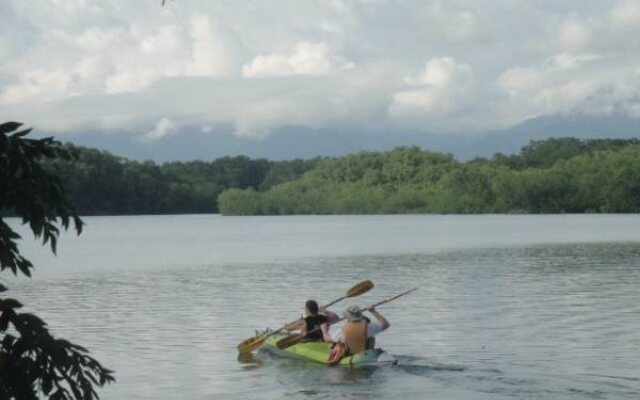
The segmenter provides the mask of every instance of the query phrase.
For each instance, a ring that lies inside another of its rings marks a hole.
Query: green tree
[[[10,270],[15,274],[31,275],[32,263],[20,254],[17,242],[21,237],[3,220],[2,215],[18,215],[24,224],[28,224],[36,238],[42,238],[43,244],[49,244],[54,254],[61,227],[66,230],[72,225],[80,235],[83,223],[77,214],[58,177],[42,167],[43,160],[70,160],[75,157],[75,153],[51,138],[35,140],[25,138],[31,129],[19,131],[21,124],[13,122],[0,124],[0,271]],[[113,373],[90,356],[85,348],[63,339],[53,337],[48,330],[44,321],[34,314],[19,312],[22,305],[19,301],[1,295],[0,300],[0,399],[35,400],[45,396],[52,400],[65,399],[81,400],[98,398],[95,387],[114,381]],[[0,294],[8,291],[4,285],[0,285]]]
[[[417,147],[400,147],[388,152],[361,152],[335,159],[323,159],[297,179],[271,186],[265,190],[225,191],[220,196],[220,211],[224,214],[365,214],[388,213],[463,213],[516,212],[542,213],[609,212],[637,212],[640,207],[640,143],[634,139],[603,139],[583,140],[571,138],[561,138],[542,141],[533,141],[516,155],[508,156],[497,154],[491,160],[475,159],[464,163],[456,160],[450,155],[421,150]]]

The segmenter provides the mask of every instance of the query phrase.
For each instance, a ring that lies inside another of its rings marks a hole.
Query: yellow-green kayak
[[[283,334],[277,334],[267,338],[263,346],[265,349],[272,353],[287,356],[291,356],[325,364],[328,360],[331,348],[331,344],[326,342],[302,342],[282,350],[277,348],[276,343],[287,336]],[[393,364],[398,363],[396,359],[381,349],[372,349],[350,356],[344,358],[340,361],[340,365],[353,367],[371,365],[376,365]]]

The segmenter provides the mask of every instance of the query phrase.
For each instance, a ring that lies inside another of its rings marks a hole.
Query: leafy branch
[[[73,149],[62,147],[60,143],[52,138],[34,139],[25,138],[32,129],[19,130],[22,124],[15,122],[0,123],[0,207],[0,272],[9,269],[16,275],[20,272],[27,276],[31,276],[32,263],[20,254],[17,242],[21,237],[3,220],[2,215],[15,215],[28,225],[36,238],[42,238],[43,244],[48,244],[55,255],[60,229],[68,230],[72,225],[79,235],[82,231],[83,223],[66,193],[60,179],[42,166],[44,160],[72,160],[77,156]],[[64,339],[54,338],[47,329],[45,322],[34,314],[17,312],[23,305],[17,300],[0,296],[0,399],[38,400],[42,394],[53,400],[89,400],[99,398],[94,388],[114,381],[113,372],[88,355],[88,350]],[[0,294],[8,289],[0,283]]]

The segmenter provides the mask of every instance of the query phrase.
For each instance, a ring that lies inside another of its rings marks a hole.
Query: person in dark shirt
[[[331,324],[339,319],[338,315],[330,311],[323,308],[320,308],[315,300],[307,300],[305,304],[305,311],[299,320],[286,326],[286,331],[300,331],[300,333],[305,335],[305,339],[311,341],[322,341],[324,337],[320,328],[321,325],[327,323]]]

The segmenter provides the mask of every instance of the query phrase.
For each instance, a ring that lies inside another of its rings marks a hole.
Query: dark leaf
[[[44,321],[33,314],[16,312],[22,305],[16,299],[0,299],[0,330],[1,334],[0,357],[0,399],[13,398],[28,400],[37,398],[87,400],[97,397],[95,387],[114,381],[113,374],[88,355],[87,349],[63,339],[56,339],[49,332]],[[72,220],[77,233],[81,233],[83,224],[54,167],[58,162],[78,158],[77,150],[63,146],[52,138],[30,139],[26,137],[31,129],[19,130],[21,123],[9,122],[0,125],[0,213],[15,215],[28,225],[35,237],[42,239],[43,244],[49,244],[55,254],[61,229],[67,230]],[[19,272],[31,276],[32,263],[21,255],[18,248],[19,235],[6,224],[0,215],[0,270],[9,269],[15,273]],[[11,369],[11,380],[15,393],[5,391],[4,381],[7,362]],[[0,283],[0,292],[6,291],[6,287]],[[16,336],[6,333],[11,328]]]
[[[18,263],[18,267],[23,274],[30,277],[31,275],[30,268],[32,268],[32,264],[28,261],[23,259],[22,260],[18,260],[17,265]]]
[[[0,134],[6,134],[16,130],[21,126],[22,126],[22,123],[14,122],[5,122],[7,123],[0,124]]]
[[[0,311],[6,311],[11,310],[22,307],[22,304],[18,301],[14,299],[9,298],[9,299],[0,300]]]
[[[10,318],[10,314],[6,312],[2,312],[0,315],[0,332],[5,332],[8,328]]]
[[[49,398],[49,400],[61,400],[65,399],[64,392],[60,389],[57,390],[57,391],[52,394]]]
[[[32,130],[31,128],[18,132],[15,133],[11,136],[13,137],[17,137],[21,138],[29,134]]]
[[[41,319],[35,315],[33,314],[28,313],[24,313],[19,315],[17,319],[21,323],[34,327],[39,328],[46,326],[46,323]]]
[[[51,392],[53,384],[53,382],[50,376],[45,376],[42,381],[42,391],[43,391],[45,395],[47,395]]]

